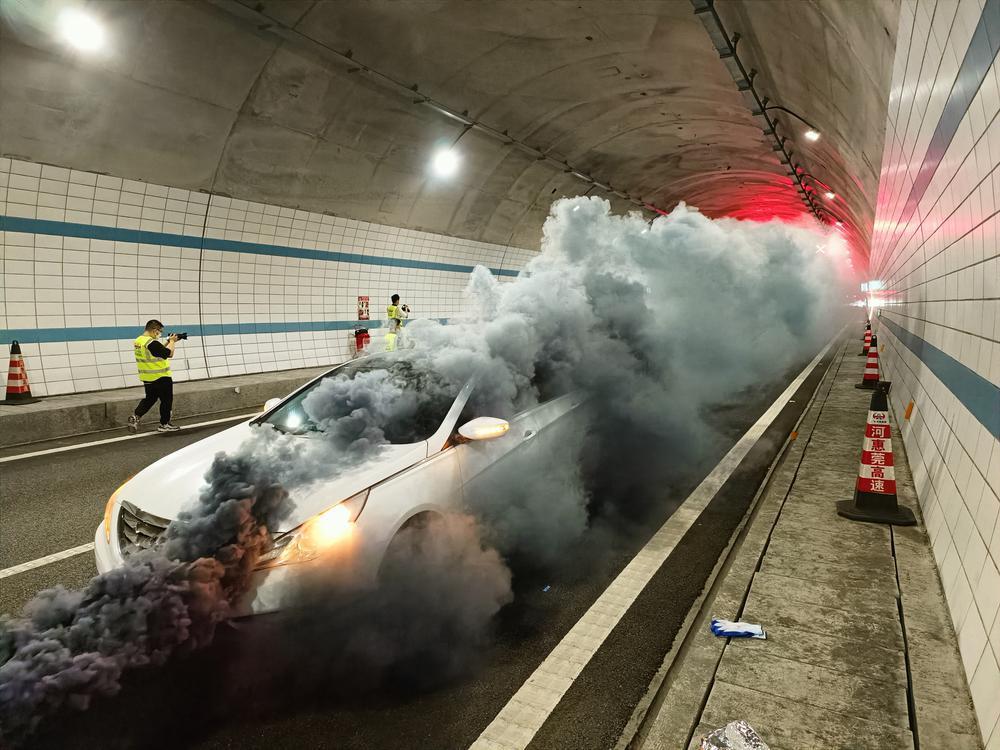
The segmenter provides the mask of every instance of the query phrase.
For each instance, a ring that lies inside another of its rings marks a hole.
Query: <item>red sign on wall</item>
[[[369,307],[369,296],[364,296],[358,295],[358,320],[370,320]]]

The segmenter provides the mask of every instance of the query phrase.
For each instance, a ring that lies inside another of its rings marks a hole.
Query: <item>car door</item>
[[[538,405],[517,415],[509,420],[510,430],[502,437],[490,440],[464,442],[456,446],[464,482],[468,484],[478,480],[481,474],[508,458],[521,452],[534,450],[542,452],[568,437],[570,433],[585,427],[580,406],[583,399],[577,394],[568,394]],[[490,415],[473,414],[467,410],[458,421],[458,426],[474,417]]]
[[[492,440],[463,442],[455,447],[462,473],[465,505],[480,522],[489,542],[506,555],[527,554],[538,560],[559,552],[549,541],[553,536],[543,532],[553,524],[561,526],[569,539],[586,525],[586,495],[580,477],[580,455],[585,427],[580,397],[570,395],[547,401],[510,419],[511,428],[507,435]],[[469,417],[490,415],[464,414]]]

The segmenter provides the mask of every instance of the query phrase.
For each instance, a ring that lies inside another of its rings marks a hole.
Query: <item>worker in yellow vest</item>
[[[385,338],[385,351],[389,352],[397,350],[398,339],[411,309],[406,305],[399,305],[400,295],[394,293],[391,297],[391,304],[387,306],[388,329]]]
[[[164,326],[160,321],[154,319],[147,322],[143,333],[134,340],[133,345],[138,374],[145,390],[145,396],[136,407],[133,414],[128,418],[127,427],[132,432],[137,432],[141,418],[159,400],[160,423],[157,432],[174,432],[180,429],[170,423],[173,396],[172,377],[169,360],[174,354],[176,342],[180,337],[186,338],[186,334],[170,334],[165,345],[158,340],[162,333]]]

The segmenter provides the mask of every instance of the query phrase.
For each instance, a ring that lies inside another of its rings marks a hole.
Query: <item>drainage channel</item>
[[[896,555],[895,527],[890,526],[890,539],[897,589],[896,599],[903,643],[903,653],[907,680],[906,694],[908,714],[913,745],[913,750],[920,750],[920,746],[915,703],[909,644],[902,598],[901,593],[901,586],[898,559]]]

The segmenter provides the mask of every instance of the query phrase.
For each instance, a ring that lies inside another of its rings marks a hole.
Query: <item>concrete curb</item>
[[[687,747],[693,734],[717,664],[727,640],[708,635],[708,623],[714,610],[725,614],[737,612],[745,597],[764,543],[793,480],[818,416],[814,408],[818,396],[829,388],[836,371],[836,355],[811,396],[809,404],[795,425],[796,439],[789,438],[775,457],[752,503],[710,576],[701,597],[694,603],[664,662],[617,744],[614,750],[654,750]],[[747,572],[742,576],[730,576],[734,566]],[[660,714],[670,715],[666,722]]]

